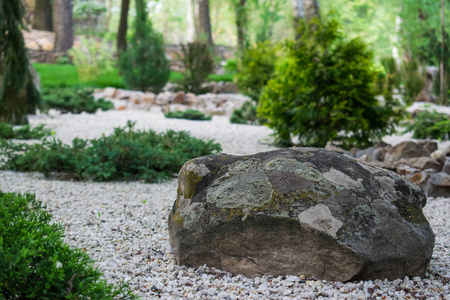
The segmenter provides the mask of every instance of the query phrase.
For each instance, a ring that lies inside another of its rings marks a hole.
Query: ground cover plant
[[[63,240],[64,234],[64,228],[62,224],[52,222],[52,217],[31,194],[25,194],[5,193],[0,190],[0,299],[136,299],[127,286],[123,283],[116,285],[109,284],[100,278],[102,274],[94,265],[94,261],[84,252],[79,249],[70,248]]]
[[[264,120],[258,118],[257,115],[257,106],[250,101],[246,101],[240,109],[234,109],[233,112],[230,117],[230,123],[239,124],[250,124],[255,125],[264,123]]]
[[[49,129],[45,129],[45,124],[37,126],[32,129],[30,125],[26,125],[16,128],[10,124],[0,122],[0,139],[39,139],[46,136],[48,136],[52,133]]]
[[[406,127],[405,133],[408,132],[413,132],[413,138],[422,139],[429,139],[450,140],[450,120],[448,115],[446,114],[439,113],[435,111],[422,111],[417,113],[412,122],[409,123]]]
[[[187,119],[190,120],[207,121],[211,120],[213,116],[208,116],[198,110],[188,109],[185,111],[178,111],[172,112],[170,111],[165,114],[165,117],[168,118]]]
[[[72,87],[53,89],[45,89],[42,91],[43,105],[43,109],[47,110],[51,108],[59,110],[63,113],[71,112],[76,114],[81,112],[94,113],[99,109],[104,111],[115,108],[114,107],[113,103],[102,98],[95,100],[93,96],[93,89],[86,87],[78,87]]]
[[[287,62],[279,68],[264,90],[259,101],[258,113],[269,121],[265,124],[274,129],[278,144],[282,146],[293,146],[292,138],[297,137],[299,145],[322,147],[329,141],[334,141],[344,148],[359,147],[368,147],[385,135],[395,132],[395,125],[403,116],[403,110],[395,98],[386,98],[383,104],[377,99],[373,85],[376,74],[372,60],[372,54],[360,39],[346,40],[338,24],[334,19],[321,21],[314,19],[299,29],[300,39],[285,44],[284,49],[287,54]]]
[[[34,171],[41,172],[47,176],[53,172],[62,172],[74,179],[90,179],[96,181],[127,180],[143,180],[147,182],[156,182],[162,179],[170,178],[177,173],[184,163],[193,158],[216,153],[221,151],[221,146],[212,140],[206,141],[192,137],[188,132],[182,131],[178,132],[171,130],[159,134],[152,130],[142,131],[134,129],[135,123],[129,121],[124,128],[115,128],[113,134],[108,136],[104,135],[100,138],[91,140],[73,139],[71,147],[54,138],[43,140],[41,144],[30,145],[9,143],[1,149],[2,158],[1,162],[1,169],[20,171]]]

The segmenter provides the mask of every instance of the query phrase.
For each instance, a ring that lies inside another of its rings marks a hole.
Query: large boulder
[[[179,175],[178,195],[169,216],[170,241],[178,264],[197,267],[205,264],[231,272],[252,277],[268,274],[276,276],[292,274],[338,281],[402,278],[406,276],[424,276],[431,257],[434,244],[434,234],[421,210],[426,205],[426,197],[420,188],[392,172],[370,166],[331,151],[313,148],[291,148],[245,156],[218,155],[201,157],[188,161],[181,169]]]

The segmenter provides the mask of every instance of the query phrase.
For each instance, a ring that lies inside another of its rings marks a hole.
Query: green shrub
[[[188,109],[185,111],[180,111],[172,112],[170,111],[164,115],[166,116],[164,117],[169,118],[186,119],[191,120],[208,121],[212,119],[212,116],[207,116],[198,110]]]
[[[182,166],[185,162],[195,157],[212,154],[221,150],[221,146],[211,140],[206,142],[190,136],[188,132],[183,131],[179,132],[171,130],[158,134],[152,130],[146,131],[134,131],[134,123],[129,121],[125,128],[115,128],[114,134],[89,141],[80,139],[74,139],[71,146],[67,145],[56,139],[45,140],[40,144],[29,145],[23,144],[18,145],[9,144],[2,150],[3,158],[2,169],[21,171],[34,171],[41,172],[47,176],[52,172],[63,172],[77,179],[91,179],[95,181],[128,180],[143,180],[147,182],[156,182],[162,179],[171,178]]]
[[[268,83],[261,96],[258,111],[260,116],[268,119],[267,125],[275,130],[277,143],[284,146],[293,145],[292,138],[297,136],[299,145],[324,147],[328,141],[334,140],[346,149],[353,146],[366,147],[377,141],[384,135],[394,132],[394,125],[403,115],[399,105],[394,99],[386,99],[383,106],[375,97],[375,93],[372,85],[375,80],[376,73],[373,69],[372,54],[360,39],[345,40],[336,21],[327,19],[321,23],[317,20],[311,20],[307,25],[300,28],[301,36],[298,41],[286,43],[285,48],[288,54],[288,59],[285,64]]]
[[[412,59],[407,61],[403,61],[401,68],[401,77],[403,85],[403,90],[402,92],[404,100],[407,105],[414,103],[417,97],[422,90],[425,84],[425,79],[423,75],[419,71],[419,63],[415,60]]]
[[[183,58],[182,60],[185,70],[183,81],[183,88],[185,92],[191,92],[196,94],[200,94],[206,91],[201,87],[201,86],[212,72],[213,72],[214,64],[210,49],[206,44],[199,42],[193,42],[186,45],[182,45]]]
[[[413,132],[413,138],[422,139],[431,139],[450,140],[450,121],[448,115],[439,113],[434,110],[433,112],[428,111],[424,111],[418,112],[413,121],[406,126],[405,132]]]
[[[7,139],[39,139],[46,136],[49,136],[52,132],[48,129],[44,129],[45,124],[40,125],[35,127],[31,129],[30,125],[25,125],[15,129],[12,125],[5,123],[0,122],[0,138]]]
[[[263,124],[265,120],[260,120],[257,116],[257,107],[250,101],[246,101],[240,109],[234,109],[233,112],[230,117],[230,122],[236,124],[255,124],[253,125]]]
[[[69,54],[72,56],[72,60],[77,69],[80,81],[90,81],[113,70],[113,64],[115,60],[113,56],[114,49],[111,49],[112,45],[105,39],[99,42],[95,37],[85,38],[87,37],[81,37],[79,46],[69,50]]]
[[[248,48],[244,51],[241,59],[238,64],[237,71],[235,77],[240,92],[252,98],[253,101],[258,101],[262,90],[271,78],[275,70],[276,53],[274,46],[267,42],[262,42]]]
[[[5,193],[0,191],[0,299],[137,299],[125,284],[114,286],[101,279],[101,272],[94,267],[94,261],[85,253],[78,249],[72,249],[63,241],[64,233],[63,224],[52,222],[52,216],[42,208],[40,203],[36,200],[34,195],[26,194]]]
[[[44,111],[53,108],[59,110],[63,113],[67,113],[69,112],[77,114],[82,112],[95,113],[99,109],[104,111],[115,108],[111,101],[106,101],[102,98],[94,101],[93,93],[93,89],[81,87],[69,87],[71,88],[49,89],[45,89],[42,93]]]
[[[136,3],[136,18],[134,24],[134,30],[130,40],[128,49],[120,54],[119,66],[127,84],[132,87],[144,91],[148,89],[157,94],[161,91],[169,80],[170,72],[170,64],[165,55],[165,47],[163,35],[155,31],[151,22],[148,18],[148,14],[143,0],[138,0]]]

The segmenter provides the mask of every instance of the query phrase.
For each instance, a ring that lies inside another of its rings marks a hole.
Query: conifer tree
[[[165,55],[165,46],[163,36],[154,30],[152,23],[148,18],[148,14],[144,0],[136,0],[136,17],[133,28],[133,33],[129,42],[130,47],[125,51],[120,54],[119,68],[127,84],[133,88],[143,91],[149,89],[155,93],[159,93],[168,81],[170,73],[170,65]]]
[[[24,28],[23,19],[25,12],[25,6],[22,0],[14,1],[0,1],[0,121],[18,125],[27,123],[27,112],[34,112],[40,102],[40,94],[33,81],[32,67],[28,59],[23,36],[20,30]]]

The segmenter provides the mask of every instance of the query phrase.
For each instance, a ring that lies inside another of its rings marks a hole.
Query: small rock
[[[417,158],[410,158],[402,160],[400,161],[414,168],[422,170],[431,169],[435,170],[436,172],[440,172],[442,168],[442,165],[435,159],[433,159],[429,157],[421,157]]]
[[[110,87],[108,87],[104,89],[103,92],[104,97],[110,98],[114,98],[116,94],[116,88]]]
[[[431,175],[427,183],[424,188],[424,191],[428,197],[449,197],[450,195],[450,175],[445,173],[439,173],[431,174]]]
[[[397,161],[402,158],[406,158],[429,157],[431,152],[424,146],[419,144],[412,141],[406,141],[394,146],[388,150],[385,156],[385,161]]]
[[[343,149],[337,146],[333,145],[331,141],[328,141],[325,147],[326,150],[328,150],[336,152],[342,154],[347,153],[345,152],[348,152]]]
[[[447,174],[450,174],[450,159],[447,159],[443,167],[442,173],[443,172]]]
[[[432,152],[430,156],[433,159],[435,159],[441,163],[444,164],[446,159],[446,155],[445,151],[441,150],[437,150],[433,152]]]

